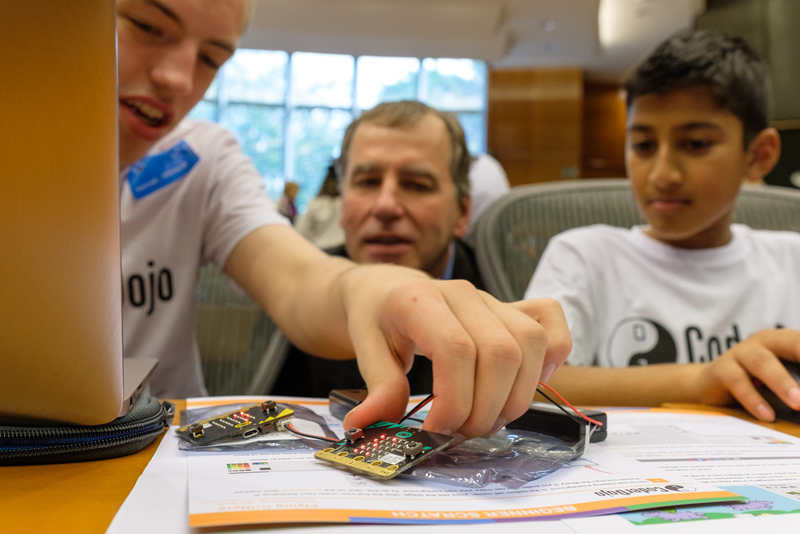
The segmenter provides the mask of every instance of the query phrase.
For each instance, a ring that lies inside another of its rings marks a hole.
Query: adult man
[[[470,216],[470,184],[468,175],[471,161],[461,126],[455,115],[442,113],[415,100],[379,104],[353,121],[344,135],[338,167],[341,184],[342,207],[341,222],[345,235],[345,244],[327,251],[332,254],[349,258],[359,263],[391,263],[422,270],[438,279],[466,279],[480,289],[484,288],[472,249],[459,239],[466,233]],[[273,391],[277,394],[295,394],[309,396],[327,396],[331,389],[364,387],[356,362],[327,360],[306,354],[292,347]],[[407,377],[413,394],[431,393],[433,380],[430,360],[418,355]]]
[[[153,382],[156,395],[178,397],[205,393],[192,336],[193,289],[199,263],[216,261],[234,281],[260,303],[299,347],[336,358],[358,357],[371,394],[348,418],[348,424],[362,426],[379,419],[394,419],[404,411],[408,391],[403,374],[416,346],[429,355],[440,372],[434,389],[439,399],[428,417],[426,428],[469,437],[483,434],[526,409],[540,374],[547,377],[568,354],[569,338],[560,308],[550,300],[504,305],[464,284],[430,281],[420,272],[392,266],[357,266],[346,260],[326,256],[289,227],[266,198],[257,173],[229,134],[213,125],[183,119],[208,88],[218,68],[232,55],[248,20],[252,0],[117,0],[118,30],[121,195],[124,289],[124,343],[127,356],[156,356],[161,361]]]

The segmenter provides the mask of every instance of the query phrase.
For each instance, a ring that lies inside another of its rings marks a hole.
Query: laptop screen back
[[[0,423],[23,424],[52,421],[82,424],[102,424],[117,418],[122,404],[122,352],[115,18],[114,0],[77,0],[41,3],[28,0],[4,0],[0,5],[0,118],[0,172],[3,186],[0,195],[0,344]]]

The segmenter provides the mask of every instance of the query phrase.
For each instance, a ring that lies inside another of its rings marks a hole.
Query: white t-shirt
[[[477,238],[477,225],[482,215],[491,204],[501,196],[510,190],[508,178],[501,164],[494,158],[487,154],[479,154],[470,166],[469,174],[471,207],[468,228],[464,240],[475,248]]]
[[[143,160],[122,171],[120,176],[123,289],[123,330],[125,357],[156,357],[159,361],[152,382],[153,394],[161,398],[184,398],[207,394],[203,381],[194,328],[194,294],[199,266],[210,261],[223,266],[237,242],[257,228],[271,224],[287,224],[267,195],[260,175],[229,132],[212,123],[186,119],[154,146]],[[146,170],[139,172],[149,157],[150,161]]]
[[[715,358],[760,329],[780,327],[800,328],[800,233],[755,230],[743,225],[732,225],[733,239],[723,247],[690,250],[672,247],[646,235],[641,226],[626,230],[601,224],[567,231],[553,238],[548,245],[525,294],[526,298],[553,297],[563,305],[573,342],[573,351],[568,360],[570,364],[610,367],[676,362],[704,362]]]
[[[298,217],[296,224],[297,231],[318,247],[322,249],[331,248],[342,244],[345,240],[344,230],[339,223],[341,215],[341,198],[323,195],[315,197],[309,202],[306,212]]]

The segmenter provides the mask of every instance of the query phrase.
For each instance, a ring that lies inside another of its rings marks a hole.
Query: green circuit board
[[[390,479],[420,462],[453,442],[452,437],[394,423],[379,422],[362,429],[353,428],[347,431],[344,440],[314,454],[315,458],[360,474],[380,479]]]
[[[176,432],[181,438],[199,445],[205,445],[224,438],[235,437],[251,438],[261,434],[282,430],[282,423],[290,418],[295,413],[292,409],[279,405],[272,401],[266,401],[210,418],[178,428]]]

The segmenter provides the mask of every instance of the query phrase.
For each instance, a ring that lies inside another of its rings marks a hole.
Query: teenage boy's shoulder
[[[565,284],[573,290],[579,286],[586,288],[588,275],[600,275],[613,271],[613,265],[625,251],[633,250],[637,230],[600,224],[570,229],[560,233],[550,239],[543,252],[532,279],[525,294],[525,298],[534,298],[534,295],[552,295],[555,290]]]
[[[754,229],[744,225],[734,224],[732,229],[737,239],[743,243],[746,255],[767,255],[800,268],[800,233],[792,231],[782,231]]]
[[[608,255],[611,249],[619,247],[628,247],[635,239],[635,230],[602,224],[594,224],[586,226],[569,229],[557,234],[550,239],[543,252],[540,264],[550,261],[559,261],[563,255],[567,255],[588,258],[584,261],[595,263],[603,257]]]

